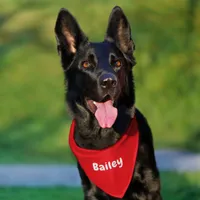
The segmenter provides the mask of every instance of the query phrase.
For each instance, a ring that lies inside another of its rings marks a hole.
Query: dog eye
[[[118,61],[115,61],[114,65],[117,69],[118,68],[122,66],[122,62],[120,60],[116,60]]]
[[[82,65],[84,68],[88,68],[90,65],[91,64],[87,61],[83,61],[82,64]]]

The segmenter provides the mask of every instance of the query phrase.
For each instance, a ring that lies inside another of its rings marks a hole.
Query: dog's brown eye
[[[84,68],[88,68],[90,65],[88,61],[84,61],[83,60],[82,65]]]
[[[115,67],[117,67],[117,68],[121,67],[122,64],[120,60],[118,60],[114,63]]]

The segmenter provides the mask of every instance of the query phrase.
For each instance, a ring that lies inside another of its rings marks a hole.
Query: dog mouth
[[[113,102],[111,103],[114,104],[114,100],[112,100],[112,98],[108,95],[106,95],[102,100],[98,102],[93,100],[88,99],[88,101],[86,98],[87,105],[90,111],[91,111],[94,115],[96,111],[99,104],[102,104],[108,101],[109,101]]]
[[[90,99],[86,101],[88,109],[94,114],[100,126],[100,127],[105,128],[111,128],[114,123],[117,117],[117,108],[116,108],[113,106],[114,102],[112,98],[108,95],[107,95],[99,102],[95,101]]]

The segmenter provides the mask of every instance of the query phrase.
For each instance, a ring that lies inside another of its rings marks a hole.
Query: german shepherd
[[[159,172],[156,163],[154,152],[152,133],[147,121],[143,115],[135,106],[135,94],[134,77],[132,71],[133,66],[137,63],[133,54],[135,50],[135,45],[131,36],[131,28],[127,19],[124,13],[120,7],[116,6],[112,11],[109,18],[106,34],[103,42],[96,43],[90,42],[88,38],[81,29],[76,20],[70,12],[63,8],[59,11],[55,27],[55,31],[57,42],[57,49],[60,56],[65,77],[66,91],[66,101],[76,123],[74,138],[75,142],[80,148],[92,150],[101,150],[111,147],[116,144],[127,130],[133,118],[136,117],[139,131],[139,140],[136,160],[130,182],[124,195],[119,198],[108,194],[93,183],[87,175],[77,160],[77,165],[81,179],[85,200],[112,200],[116,199],[133,200],[161,200],[160,183]]]

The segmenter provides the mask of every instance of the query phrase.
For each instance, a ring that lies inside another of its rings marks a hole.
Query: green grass
[[[200,173],[189,173],[183,174],[173,173],[162,173],[161,177],[162,183],[162,190],[163,200],[189,200],[187,199],[195,200],[199,200],[200,192]],[[5,200],[46,200],[57,199],[62,200],[66,199],[77,200],[83,199],[82,189],[78,188],[69,188],[60,187],[56,188],[19,188],[0,188],[0,199]]]
[[[0,188],[0,199],[5,200],[14,200],[12,199],[19,200],[52,200],[56,199],[63,200],[69,199],[74,200],[79,200],[83,199],[83,196],[82,191],[79,187],[78,189],[74,188],[45,188],[41,189],[37,188],[4,188]]]
[[[164,172],[162,173],[161,174],[162,192],[164,199],[165,200],[189,200],[187,199],[195,200],[199,200],[200,194],[200,173],[182,173],[168,172]]]
[[[156,148],[170,147],[177,148],[184,148],[200,151],[200,129],[199,118],[200,108],[199,103],[200,95],[199,91],[200,79],[199,53],[200,43],[200,28],[198,19],[200,18],[200,6],[196,4],[196,13],[194,23],[194,30],[190,36],[189,46],[185,46],[187,37],[186,24],[187,20],[188,0],[166,1],[152,0],[151,2],[131,0],[124,1],[116,0],[103,1],[105,0],[84,1],[84,10],[81,1],[57,0],[26,1],[22,0],[1,0],[0,5],[0,91],[0,163],[33,162],[72,162],[73,160],[69,153],[67,142],[70,119],[66,112],[64,100],[64,92],[63,75],[56,49],[56,44],[53,30],[58,10],[62,7],[68,8],[76,17],[85,33],[93,40],[102,41],[105,32],[110,11],[116,5],[120,5],[126,13],[131,24],[133,37],[136,42],[136,52],[137,64],[134,70],[136,81],[136,104],[146,116],[152,128]]]

